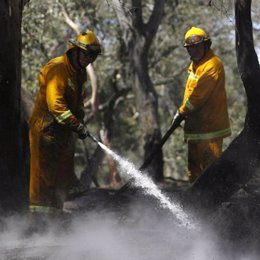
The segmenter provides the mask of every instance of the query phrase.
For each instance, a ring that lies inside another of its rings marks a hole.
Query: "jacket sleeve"
[[[217,84],[218,78],[224,76],[219,67],[220,66],[213,66],[213,64],[209,64],[204,67],[204,68],[202,72],[197,74],[196,75],[191,72],[188,79],[186,88],[185,93],[186,91],[185,96],[182,104],[180,108],[180,112],[186,114],[194,111],[200,108],[208,99]]]
[[[60,70],[56,69],[52,69],[47,73],[45,81],[46,87],[46,99],[49,111],[54,117],[59,124],[67,125],[73,129],[77,127],[80,123],[79,119],[74,115],[72,113],[68,106],[66,101],[65,98],[65,94],[66,84],[67,86],[66,78]]]

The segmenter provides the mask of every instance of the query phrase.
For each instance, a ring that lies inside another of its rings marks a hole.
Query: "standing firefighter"
[[[85,96],[85,92],[83,86],[86,80],[86,66],[95,61],[97,57],[101,52],[101,46],[93,31],[87,31],[79,35],[76,40],[71,41],[71,45],[64,55],[55,58],[49,61],[40,71],[39,76],[40,91],[37,98],[32,116],[30,120],[30,150],[31,154],[30,177],[30,210],[33,212],[52,212],[62,208],[69,189],[75,184],[76,178],[74,174],[74,153],[75,139],[73,133],[74,131],[80,139],[86,138],[88,134],[87,128],[82,124],[84,116],[83,103]]]
[[[188,144],[188,175],[190,182],[194,182],[203,170],[222,154],[222,148],[223,138],[229,136],[231,133],[228,114],[226,93],[225,88],[225,72],[220,58],[216,56],[210,48],[211,44],[211,40],[202,28],[192,27],[185,35],[185,41],[184,46],[187,50],[191,58],[191,63],[188,69],[188,78],[186,84],[183,102],[179,109],[174,117],[174,121],[180,122],[185,119],[184,134],[185,140]]]

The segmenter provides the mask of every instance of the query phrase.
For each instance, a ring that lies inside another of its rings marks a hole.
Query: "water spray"
[[[121,170],[128,175],[132,179],[134,179],[134,184],[142,188],[145,194],[151,195],[158,199],[159,203],[162,208],[167,208],[177,219],[179,223],[183,226],[185,226],[190,229],[195,229],[195,224],[191,221],[187,215],[183,210],[179,204],[171,202],[169,198],[163,194],[161,190],[157,186],[150,178],[141,171],[136,168],[134,164],[123,158],[115,153],[102,143],[98,141],[95,137],[89,134],[90,139],[97,143],[106,153],[113,157],[114,160],[116,160]]]

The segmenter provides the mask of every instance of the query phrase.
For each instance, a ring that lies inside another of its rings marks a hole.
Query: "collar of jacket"
[[[67,55],[67,53],[65,53],[64,56],[64,61],[67,71],[69,75],[70,76],[71,76],[76,72],[72,65],[71,64]]]
[[[196,64],[192,61],[191,65],[192,65],[193,70],[196,70],[200,65],[204,63],[208,60],[212,58],[214,55],[214,54],[213,50],[210,49],[200,61]]]

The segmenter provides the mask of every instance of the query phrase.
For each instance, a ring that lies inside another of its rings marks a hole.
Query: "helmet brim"
[[[73,45],[82,49],[90,53],[96,54],[98,54],[96,55],[101,54],[101,49],[102,49],[100,44],[98,43],[85,44],[80,42],[76,40],[69,40],[69,42]]]
[[[184,43],[183,46],[186,47],[197,45],[205,42],[211,39],[209,39],[209,38],[201,36],[195,35],[191,35],[190,37],[186,38]]]

